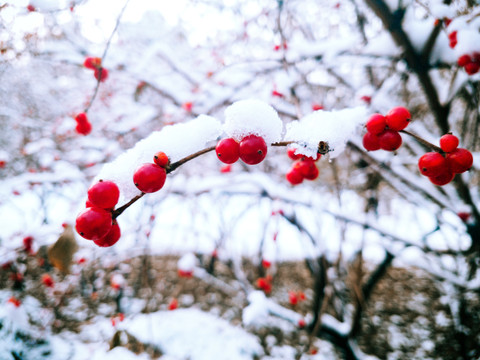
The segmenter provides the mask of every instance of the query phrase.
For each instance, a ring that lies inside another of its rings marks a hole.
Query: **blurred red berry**
[[[454,49],[458,42],[457,39],[457,31],[454,31],[448,34],[449,44],[449,46]]]
[[[173,310],[177,309],[178,307],[178,300],[175,298],[173,298],[170,302],[168,306],[168,310],[172,311]]]
[[[467,64],[464,67],[465,70],[468,75],[473,75],[477,73],[480,69],[480,63],[476,62],[471,62]]]
[[[42,283],[47,287],[53,288],[54,286],[54,282],[52,278],[49,274],[43,274],[42,277]]]
[[[86,57],[84,61],[84,67],[85,67],[89,69],[94,70],[101,68],[102,59],[98,57]]]
[[[289,294],[289,303],[294,306],[298,304],[298,300],[299,300],[296,292],[292,291],[289,291],[288,296]]]
[[[292,185],[297,185],[303,182],[304,178],[303,176],[298,169],[294,168],[291,168],[286,174],[286,180]]]
[[[465,55],[460,56],[457,61],[458,66],[463,67],[469,63],[472,62],[471,56],[467,54],[463,54]]]
[[[95,68],[94,72],[94,76],[98,81],[103,82],[108,78],[109,74],[108,70],[102,67],[98,67],[100,68]]]
[[[312,110],[315,111],[322,110],[325,108],[322,105],[315,103],[313,104],[312,105]]]

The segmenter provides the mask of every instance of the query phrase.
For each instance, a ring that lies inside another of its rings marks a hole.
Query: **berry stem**
[[[212,146],[207,148],[206,148],[185,157],[181,159],[176,162],[170,164],[166,169],[167,174],[172,172],[179,167],[187,162],[196,158],[204,154],[215,150],[216,146]],[[126,203],[112,212],[112,218],[115,219],[119,216],[129,207],[134,203],[146,194],[142,192],[142,193],[136,196]],[[283,141],[270,144],[273,146],[288,146],[296,141]]]
[[[112,219],[116,219],[119,216],[129,207],[134,203],[145,195],[146,194],[142,192],[142,193],[138,195],[133,198],[127,203],[113,211],[112,214]]]
[[[213,146],[206,148],[195,153],[187,156],[180,160],[171,164],[166,168],[166,172],[169,173],[173,171],[180,166],[189,161],[195,158],[211,151],[215,150],[216,146]]]
[[[429,148],[443,155],[444,153],[444,151],[439,147],[431,143],[417,135],[409,131],[405,130],[401,130],[398,132],[404,133],[414,138],[419,142]]]

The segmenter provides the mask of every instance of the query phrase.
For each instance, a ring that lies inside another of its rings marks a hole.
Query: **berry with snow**
[[[106,235],[110,230],[112,226],[112,213],[101,208],[96,207],[92,207],[84,210],[77,216],[76,220],[75,229],[80,235],[86,239],[91,240],[96,240],[100,239]]]
[[[238,142],[232,138],[227,138],[219,141],[216,146],[215,150],[219,160],[226,164],[233,164],[239,159],[240,155],[240,146]]]
[[[434,185],[441,186],[445,185],[451,182],[456,174],[452,173],[447,167],[444,171],[434,176],[430,176],[429,179]]]
[[[264,139],[260,136],[254,135],[248,135],[241,140],[239,146],[239,156],[241,160],[245,163],[249,165],[254,165],[259,163],[264,160],[267,154],[267,146]]]
[[[133,181],[135,185],[138,189],[144,193],[152,193],[157,191],[161,189],[164,185],[166,178],[166,173],[165,169],[153,163],[146,163],[137,168],[133,176]]]
[[[115,183],[111,181],[106,181],[101,180],[90,187],[87,193],[90,204],[96,207],[107,209],[111,209],[115,207],[119,199],[120,192],[118,187]]]

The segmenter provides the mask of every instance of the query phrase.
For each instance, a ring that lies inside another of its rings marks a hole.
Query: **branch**
[[[427,98],[428,104],[434,115],[437,125],[444,134],[449,132],[448,116],[450,111],[450,104],[443,106],[440,102],[438,94],[434,85],[428,73],[430,67],[428,58],[424,59],[421,54],[417,53],[410,40],[402,28],[402,22],[405,9],[398,9],[392,13],[388,7],[384,0],[365,0],[368,5],[382,21],[384,26],[390,33],[396,44],[404,50],[404,57],[409,67],[417,76]]]

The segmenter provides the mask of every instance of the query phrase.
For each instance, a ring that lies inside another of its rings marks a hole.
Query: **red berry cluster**
[[[452,49],[456,46],[458,42],[457,37],[457,32],[456,30],[448,34],[449,44],[449,45]]]
[[[456,173],[462,173],[470,169],[473,163],[473,157],[469,150],[458,148],[459,143],[459,139],[455,136],[451,134],[445,134],[440,139],[440,147],[443,153],[437,152],[429,152],[425,154],[419,159],[418,164],[419,169],[422,175],[427,176],[432,183],[439,186],[445,185],[452,181]]]
[[[294,306],[301,302],[305,301],[306,299],[305,293],[301,291],[296,292],[294,291],[289,291],[288,296],[289,294],[289,303]]]
[[[108,77],[108,70],[102,67],[102,59],[97,57],[87,57],[84,62],[84,67],[88,68],[86,69],[94,70],[94,76],[97,80],[102,82],[106,80]]]
[[[465,54],[459,57],[457,61],[458,66],[463,67],[468,75],[472,75],[476,73],[480,70],[480,52],[473,52],[473,54]]]
[[[89,188],[88,193],[88,199],[86,203],[86,209],[79,214],[76,219],[75,229],[81,236],[89,240],[93,240],[98,246],[105,247],[111,246],[117,242],[121,235],[120,229],[117,222],[112,217],[112,213],[119,198],[119,188],[114,182],[101,180]]]
[[[261,277],[257,279],[256,284],[257,287],[262,290],[267,294],[271,293],[272,289],[272,283],[273,279],[271,275],[267,275],[266,277]]]
[[[316,161],[320,159],[321,156],[318,152],[316,158],[310,157],[300,154],[295,154],[295,149],[290,147],[287,151],[287,154],[290,159],[295,160],[290,170],[286,174],[286,178],[289,183],[293,185],[297,185],[303,182],[304,179],[309,180],[313,180],[317,179],[319,175],[319,171],[316,165]]]
[[[87,114],[82,112],[78,114],[75,118],[75,120],[77,124],[75,129],[77,133],[81,134],[82,135],[87,135],[91,132],[92,128],[92,126],[88,119]]]
[[[249,165],[254,165],[263,161],[267,154],[267,145],[264,139],[260,136],[251,134],[246,136],[239,142],[232,138],[226,138],[221,140],[217,143],[215,151],[219,160],[226,164],[233,164],[240,159],[245,163]]]
[[[377,113],[372,115],[366,123],[366,127],[367,131],[363,138],[363,145],[367,151],[373,151],[381,149],[388,151],[395,151],[402,145],[402,138],[399,132],[407,127],[411,119],[410,112],[404,107],[395,107],[388,112],[386,116]]]
[[[166,169],[170,162],[168,156],[163,152],[157,152],[153,158],[154,163],[146,163],[140,166],[134,173],[133,177],[133,181],[135,185],[138,189],[144,193],[152,193],[157,191],[161,189],[164,185],[166,178]]]

